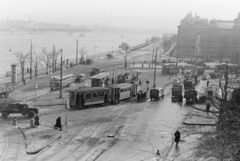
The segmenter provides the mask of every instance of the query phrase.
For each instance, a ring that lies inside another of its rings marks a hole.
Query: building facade
[[[220,60],[224,59],[228,59],[235,60],[238,55],[240,51],[240,12],[237,17],[234,21],[212,20],[208,21],[208,19],[203,19],[196,15],[193,18],[192,13],[188,13],[184,19],[183,19],[178,27],[177,46],[176,51],[179,57],[191,57],[193,58],[198,57],[207,58],[220,59]]]

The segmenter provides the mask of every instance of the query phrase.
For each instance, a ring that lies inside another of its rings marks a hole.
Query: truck
[[[184,89],[187,90],[185,89],[189,89],[193,88],[193,82],[191,78],[188,78],[183,81]]]
[[[0,96],[4,96],[3,95],[7,98],[10,93],[12,92],[12,88],[11,88],[7,86],[3,87],[0,87]]]
[[[193,81],[191,79],[188,79],[184,80],[184,98],[186,99],[186,103],[193,103],[195,100],[197,103],[197,91],[196,91],[194,86],[193,85]]]
[[[186,103],[193,103],[194,101],[197,102],[197,92],[194,87],[186,89],[184,91],[184,98],[186,99]]]
[[[197,69],[198,75],[203,75],[205,70],[203,67],[198,67]]]
[[[172,90],[172,102],[175,101],[183,102],[182,101],[183,97],[182,93],[183,89],[182,85],[178,84],[174,84],[176,85],[173,85]]]
[[[18,113],[24,115],[28,115],[28,118],[34,118],[36,114],[40,113],[39,112],[39,108],[37,107],[29,106],[29,104],[28,103],[20,102],[15,102],[17,103],[3,104],[0,106],[0,110],[2,115],[2,118],[7,118],[11,113],[13,114]]]

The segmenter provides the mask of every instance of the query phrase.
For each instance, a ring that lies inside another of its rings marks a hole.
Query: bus
[[[74,80],[74,75],[72,74],[68,74],[70,75],[66,75],[62,77],[62,88],[67,87],[69,87]],[[50,86],[51,90],[56,89],[60,89],[60,77],[58,76],[52,76],[50,80]]]
[[[92,87],[105,87],[109,85],[110,83],[111,78],[110,77],[111,74],[108,72],[102,72],[104,73],[100,73],[91,77],[90,76]]]

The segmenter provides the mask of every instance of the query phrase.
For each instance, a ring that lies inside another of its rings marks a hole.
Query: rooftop
[[[115,84],[110,86],[110,87],[115,88],[128,87],[132,86],[132,84],[128,83],[122,83],[120,84]]]
[[[82,87],[77,89],[71,90],[68,91],[71,92],[84,92],[99,91],[108,91],[109,89],[110,88],[98,87]]]

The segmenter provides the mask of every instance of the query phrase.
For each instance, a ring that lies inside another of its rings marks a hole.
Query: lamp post
[[[32,79],[32,61],[33,63],[32,58],[32,39],[31,41],[30,54],[30,79]]]
[[[152,59],[152,67],[153,69],[153,65],[154,55],[154,46],[153,44],[153,48]]]
[[[62,98],[62,73],[63,67],[62,69],[63,64],[62,55],[63,49],[58,50],[61,52],[61,60],[60,64],[61,62],[60,76],[60,80],[59,89],[60,93],[59,94],[59,98]]]
[[[155,58],[154,63],[155,61],[154,74],[153,87],[154,89],[156,86],[156,64],[157,56],[157,52],[158,48],[156,46],[155,54]]]

